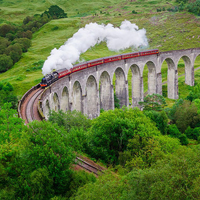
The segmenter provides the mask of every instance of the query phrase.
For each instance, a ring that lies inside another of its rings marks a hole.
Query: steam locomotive
[[[45,75],[42,79],[40,85],[43,89],[44,88],[50,85],[54,82],[61,78],[70,74],[81,70],[99,65],[106,63],[122,60],[124,60],[137,57],[149,55],[158,54],[159,52],[158,48],[153,50],[151,50],[139,52],[128,53],[115,56],[107,57],[94,60],[88,62],[80,63],[76,65],[74,65],[74,67],[70,69],[66,69],[66,68],[55,71],[50,74]]]

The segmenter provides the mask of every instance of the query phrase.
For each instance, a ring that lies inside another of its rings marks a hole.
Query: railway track
[[[33,121],[36,120],[41,121],[41,119],[38,113],[37,108],[38,99],[39,99],[41,92],[42,94],[43,89],[39,88],[33,92],[30,98],[27,103],[25,111],[26,111],[26,118],[28,123]]]
[[[24,121],[25,119],[25,124],[27,124],[32,121],[35,120],[41,121],[42,119],[38,112],[37,108],[37,104],[41,93],[42,93],[43,89],[37,86],[35,86],[29,90],[22,98],[19,103],[18,108],[18,113],[19,117],[21,117]]]
[[[103,168],[100,166],[96,164],[95,165],[88,162],[84,160],[79,157],[76,157],[75,161],[77,165],[84,169],[86,169],[88,171],[93,173],[98,176],[99,174],[103,173],[104,168]]]

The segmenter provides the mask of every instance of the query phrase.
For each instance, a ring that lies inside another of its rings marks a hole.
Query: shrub
[[[171,137],[180,138],[178,137],[182,134],[181,133],[178,129],[176,125],[177,124],[171,124],[173,125],[169,125],[167,131],[168,135],[170,135]]]
[[[138,13],[134,10],[132,10],[132,14],[136,14]]]
[[[200,16],[200,0],[197,0],[194,2],[189,3],[187,7],[188,11],[197,15]]]
[[[83,130],[87,130],[91,125],[91,120],[89,119],[84,115],[82,113],[75,110],[71,111],[67,111],[66,113],[61,110],[60,110],[57,112],[53,111],[50,113],[49,120],[50,121],[54,123],[56,123],[60,126],[64,126],[67,131],[70,131],[71,128],[82,128]]]
[[[22,53],[22,49],[20,44],[19,43],[15,43],[17,44],[11,45],[5,49],[5,53],[10,56],[13,61],[13,64],[17,62],[21,57]]]
[[[31,45],[31,40],[27,38],[17,38],[19,39],[15,39],[13,42],[13,43],[20,44],[21,48],[23,52],[27,52],[28,49]]]
[[[161,133],[165,135],[166,134],[167,134],[168,118],[165,112],[166,111],[163,111],[159,112],[155,111],[151,110],[153,111],[145,111],[144,114],[156,123],[156,126]]]
[[[92,126],[89,131],[88,135],[89,147],[90,148],[88,153],[97,159],[100,159],[108,163],[116,164],[118,161],[119,152],[123,152],[126,149],[129,139],[133,138],[134,135],[137,134],[141,137],[150,137],[154,135],[159,135],[160,133],[150,119],[148,118],[138,109],[124,108],[126,109],[117,109],[113,110],[105,111],[98,117],[92,121]]]
[[[0,55],[0,73],[4,72],[11,68],[13,66],[13,62],[10,56],[8,56],[4,54],[2,55]]]

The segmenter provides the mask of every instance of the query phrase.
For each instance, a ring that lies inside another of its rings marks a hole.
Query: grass
[[[169,12],[167,11],[157,12],[157,8],[161,8],[165,7],[165,10],[175,4],[175,0],[167,1],[158,1],[146,0],[140,1],[138,0],[131,2],[127,0],[108,0],[104,1],[98,0],[91,1],[87,0],[67,0],[44,0],[40,1],[36,0],[25,1],[21,0],[13,1],[15,0],[2,0],[0,7],[0,21],[3,23],[8,23],[21,24],[24,18],[28,15],[40,14],[46,10],[52,5],[58,5],[68,14],[68,18],[56,20],[53,20],[47,24],[44,25],[38,32],[33,34],[32,45],[28,52],[24,53],[20,61],[15,64],[12,69],[0,75],[0,81],[9,81],[16,88],[15,91],[19,98],[29,89],[34,85],[40,82],[40,80],[43,76],[40,69],[41,65],[36,66],[35,63],[46,60],[53,48],[58,48],[82,27],[91,22],[104,23],[104,24],[111,23],[115,26],[119,26],[122,21],[126,19],[138,25],[140,29],[145,27],[149,44],[148,49],[159,48],[160,51],[175,50],[199,47],[199,36],[200,18],[186,12],[178,13]],[[82,54],[80,59],[85,60],[89,60],[112,55],[133,51],[131,48],[124,51],[116,52],[109,51],[105,42],[93,47],[83,54]],[[180,96],[185,96],[188,92],[187,86],[183,84],[184,77],[179,79],[179,88]],[[167,80],[167,65],[165,61],[162,66],[162,80],[163,82]],[[144,73],[144,91],[147,91],[147,66],[145,66]],[[199,56],[196,60],[194,67],[200,66],[200,59]],[[184,66],[178,68],[178,74],[184,73]],[[199,80],[199,72],[195,72],[195,79]],[[134,10],[139,14],[132,14],[132,10]],[[182,60],[179,64],[183,64]]]

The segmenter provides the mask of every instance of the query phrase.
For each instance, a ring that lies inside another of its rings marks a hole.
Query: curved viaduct
[[[82,70],[83,71],[76,72],[60,79],[49,87],[45,89],[40,98],[40,105],[45,117],[48,118],[49,109],[57,111],[60,109],[65,110],[78,110],[92,118],[99,116],[101,109],[107,110],[114,109],[114,93],[113,78],[115,81],[115,92],[120,101],[120,105],[129,106],[129,101],[128,86],[130,83],[132,90],[132,107],[138,106],[138,102],[143,100],[144,95],[143,88],[143,74],[144,66],[147,65],[148,69],[148,94],[154,94],[152,93],[162,94],[162,80],[161,67],[164,61],[166,61],[168,65],[167,81],[168,89],[168,98],[174,99],[178,99],[178,73],[177,68],[179,60],[182,58],[185,63],[185,83],[191,86],[194,86],[194,63],[197,56],[200,55],[200,48],[196,48],[194,49],[179,50],[173,51],[161,52],[156,55],[151,55],[127,59],[104,64]],[[132,80],[128,83],[128,72],[131,68],[132,76]]]

